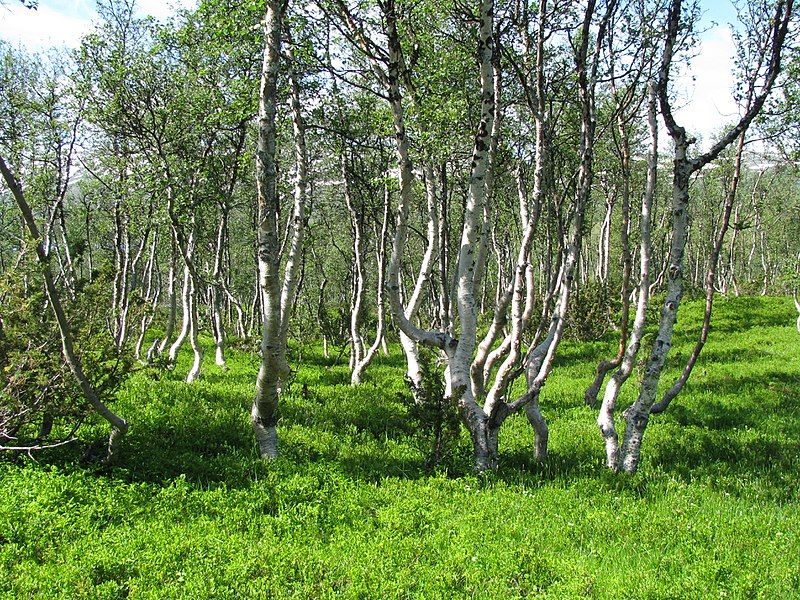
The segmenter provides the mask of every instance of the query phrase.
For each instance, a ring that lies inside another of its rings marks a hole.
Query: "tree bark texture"
[[[281,296],[278,227],[279,200],[276,187],[277,172],[276,157],[276,125],[277,83],[281,45],[282,8],[276,0],[267,0],[264,24],[265,45],[259,97],[258,138],[256,157],[256,176],[258,203],[257,255],[258,259],[259,285],[263,308],[261,354],[262,358],[256,381],[256,392],[251,412],[252,422],[261,458],[276,458],[278,454],[277,430],[279,390],[281,380],[288,375],[289,369],[285,357],[285,344],[281,337]]]

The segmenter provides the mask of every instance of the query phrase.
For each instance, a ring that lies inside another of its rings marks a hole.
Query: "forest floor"
[[[542,406],[551,428],[550,459],[539,465],[532,458],[532,431],[523,417],[512,418],[501,433],[501,464],[497,473],[479,476],[470,473],[469,444],[464,434],[453,458],[432,473],[424,467],[425,443],[410,424],[400,352],[377,359],[360,388],[350,388],[346,360],[324,359],[317,347],[292,347],[293,364],[303,361],[284,399],[280,424],[282,458],[268,464],[258,460],[248,417],[258,359],[251,353],[231,351],[227,371],[208,364],[201,383],[184,384],[189,355],[169,374],[138,373],[127,382],[114,407],[131,422],[131,429],[111,469],[82,465],[78,445],[16,461],[0,460],[0,598],[246,598],[763,598],[800,598],[800,340],[790,299],[734,298],[718,300],[711,337],[688,385],[665,414],[652,417],[645,439],[641,469],[635,476],[612,475],[604,467],[603,445],[595,424],[596,411],[583,405],[583,394],[598,360],[614,352],[614,334],[600,342],[564,344],[552,378],[543,391]],[[673,380],[698,334],[702,303],[684,305],[665,382]],[[82,429],[84,444],[102,436],[100,424]],[[631,380],[621,402],[630,402],[636,391]]]

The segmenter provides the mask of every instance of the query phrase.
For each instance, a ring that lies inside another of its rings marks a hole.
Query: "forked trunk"
[[[675,45],[680,31],[682,0],[672,0],[669,9],[666,38],[657,88],[663,118],[674,144],[674,162],[672,204],[673,229],[667,268],[667,292],[654,344],[647,361],[639,394],[634,404],[625,411],[626,426],[617,467],[628,473],[636,472],[639,465],[642,441],[650,416],[662,370],[671,345],[672,335],[683,290],[684,265],[683,261],[689,223],[688,206],[690,177],[718,156],[728,146],[746,131],[752,121],[760,111],[769,94],[781,68],[781,54],[792,15],[793,0],[775,3],[775,13],[769,17],[769,36],[762,48],[766,66],[762,73],[760,62],[749,82],[751,92],[759,85],[758,95],[753,94],[753,101],[737,124],[706,152],[695,158],[690,158],[687,153],[691,140],[684,129],[675,122],[668,95],[669,73]]]
[[[651,146],[648,158],[648,168],[646,189],[642,201],[640,227],[640,276],[637,295],[637,306],[630,338],[619,368],[611,377],[605,389],[601,406],[597,419],[597,423],[605,444],[607,467],[616,471],[618,467],[619,443],[614,421],[616,404],[621,387],[631,375],[638,354],[645,328],[650,286],[649,282],[650,272],[651,238],[651,209],[654,198],[657,178],[658,150],[658,134],[656,116],[656,93],[655,84],[651,83],[649,87],[648,118],[651,141]]]
[[[676,381],[663,395],[661,400],[652,407],[651,414],[658,414],[666,410],[670,403],[680,393],[692,372],[694,366],[707,340],[710,328],[715,291],[715,284],[717,268],[722,247],[727,232],[740,178],[743,153],[745,142],[744,132],[739,139],[736,153],[733,176],[730,187],[727,192],[720,226],[710,258],[705,280],[705,303],[703,320],[699,337],[688,359],[680,376]],[[758,186],[759,177],[755,185]]]

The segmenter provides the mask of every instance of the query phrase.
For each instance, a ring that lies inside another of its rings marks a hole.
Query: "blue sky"
[[[698,51],[689,71],[678,76],[675,87],[679,92],[676,97],[676,118],[692,133],[703,138],[702,146],[707,147],[714,134],[725,124],[735,119],[738,112],[731,95],[733,56],[734,48],[728,25],[737,17],[730,0],[708,0],[703,3],[703,33]],[[16,45],[20,44],[37,51],[51,46],[77,46],[81,36],[91,30],[91,22],[95,14],[95,0],[40,0],[38,11],[27,10],[16,0],[6,0],[0,7],[0,37]],[[197,0],[137,0],[139,13],[166,19],[173,11],[175,6],[193,7]]]

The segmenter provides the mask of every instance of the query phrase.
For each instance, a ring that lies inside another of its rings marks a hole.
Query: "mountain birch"
[[[189,323],[191,318],[190,311],[190,294],[191,276],[188,268],[184,264],[183,284],[181,290],[181,299],[182,313],[181,328],[177,336],[170,346],[168,353],[168,363],[173,366],[176,360],[178,351],[183,344],[189,332]]]
[[[553,278],[552,292],[558,294],[557,307],[544,341],[529,351],[525,364],[529,377],[529,392],[512,403],[498,400],[488,409],[480,405],[475,393],[481,389],[472,385],[472,363],[477,339],[477,292],[480,243],[484,227],[487,180],[494,127],[497,89],[494,71],[493,4],[488,0],[480,3],[478,26],[478,53],[481,85],[480,118],[474,142],[459,250],[455,267],[455,304],[460,328],[455,338],[448,331],[423,331],[407,318],[400,296],[400,271],[407,235],[412,176],[408,141],[406,137],[399,71],[404,62],[397,32],[394,3],[390,0],[381,4],[389,50],[383,53],[359,28],[346,6],[339,3],[353,38],[371,60],[374,72],[385,86],[393,116],[401,192],[387,286],[393,315],[402,332],[411,339],[441,349],[447,358],[447,372],[450,378],[450,395],[457,402],[462,418],[472,438],[476,468],[480,471],[496,467],[498,432],[507,415],[524,408],[535,429],[537,455],[546,455],[547,429],[538,408],[538,394],[550,371],[561,334],[572,281],[580,250],[584,210],[591,191],[593,148],[595,131],[594,92],[601,47],[609,17],[616,9],[616,2],[610,1],[598,28],[599,38],[589,61],[588,50],[592,33],[594,2],[589,3],[583,23],[579,47],[574,49],[579,73],[582,109],[581,164],[572,221],[571,243],[563,261],[559,261],[560,275]],[[517,316],[524,312],[518,300]]]
[[[552,369],[556,352],[563,334],[563,329],[574,277],[581,250],[584,214],[590,197],[594,173],[593,167],[596,124],[595,91],[601,51],[610,20],[617,8],[616,0],[607,2],[596,30],[593,49],[590,56],[590,41],[596,2],[590,1],[586,6],[578,44],[574,49],[575,66],[577,70],[581,113],[580,160],[569,241],[557,279],[557,300],[546,336],[537,344],[532,344],[523,360],[527,388],[525,393],[511,403],[506,403],[496,396],[488,398],[492,403],[487,406],[489,420],[488,437],[491,450],[496,456],[499,428],[510,413],[524,409],[534,432],[534,454],[539,459],[544,459],[547,455],[549,431],[538,404],[539,395]]]
[[[193,352],[193,364],[187,375],[187,383],[200,379],[203,351],[198,339],[199,327],[198,305],[199,301],[199,286],[202,280],[195,262],[196,228],[196,217],[193,212],[190,218],[188,235],[179,214],[176,199],[178,195],[176,189],[175,180],[170,168],[166,153],[160,140],[157,144],[158,153],[162,161],[163,174],[166,184],[167,212],[178,250],[184,264],[183,311],[183,321],[181,331],[169,351],[169,362],[174,365],[180,347],[188,336]],[[193,199],[198,190],[196,177],[192,177],[189,186],[189,198]],[[205,152],[210,152],[211,146],[207,144]]]
[[[264,22],[265,42],[263,64],[259,95],[258,142],[256,154],[256,177],[258,200],[258,229],[257,233],[259,281],[263,308],[263,331],[261,347],[262,358],[256,382],[256,392],[251,412],[251,418],[261,457],[271,459],[278,456],[277,420],[280,386],[290,372],[286,356],[286,342],[298,278],[304,230],[307,176],[307,162],[304,121],[301,112],[299,84],[294,70],[290,71],[291,107],[295,153],[295,178],[294,201],[288,234],[286,262],[281,285],[281,246],[278,239],[278,217],[280,206],[277,191],[276,122],[277,84],[282,38],[282,24],[286,3],[268,0]]]
[[[215,345],[215,365],[222,367],[226,367],[225,350],[227,339],[222,312],[222,285],[219,280],[223,277],[222,266],[226,236],[225,232],[227,228],[227,208],[223,208],[217,232],[212,281],[209,287],[209,293],[212,331]]]
[[[485,180],[485,199],[483,207],[483,215],[478,253],[475,266],[477,279],[474,283],[476,294],[481,292],[486,268],[488,239],[492,222],[490,203],[495,193],[493,167],[496,163],[502,115],[501,93],[502,89],[502,75],[500,65],[500,52],[492,51],[492,76],[494,111],[491,130]],[[495,302],[492,321],[486,334],[478,345],[470,367],[472,393],[475,398],[484,398],[486,391],[487,373],[486,364],[493,346],[506,326],[508,308],[511,303],[514,292],[513,281],[504,282],[501,271],[503,261],[498,257],[498,272]],[[495,231],[492,229],[492,240],[495,241]]]
[[[438,225],[439,221],[433,169],[427,164],[424,170],[424,182],[426,193],[427,217],[426,235],[427,241],[426,248],[422,258],[411,296],[407,300],[405,308],[405,318],[410,321],[416,320],[422,303],[423,295],[428,285],[433,268],[435,259],[439,252]],[[413,390],[418,390],[422,382],[422,375],[419,360],[419,352],[416,340],[409,336],[401,329],[399,336],[401,344],[406,360],[406,376],[411,385]]]
[[[285,345],[299,281],[306,215],[308,176],[308,158],[306,142],[306,126],[302,111],[299,80],[291,49],[286,53],[291,62],[289,75],[290,85],[290,100],[295,166],[293,205],[290,220],[290,230],[281,297],[281,319],[280,338]]]
[[[161,289],[158,281],[155,281],[158,277],[156,263],[156,257],[158,241],[158,231],[155,230],[151,244],[149,256],[144,272],[145,289],[143,299],[145,305],[145,310],[140,320],[140,328],[139,335],[134,347],[134,355],[138,360],[142,360],[142,348],[146,334],[155,316]]]
[[[240,157],[243,151],[246,138],[246,128],[243,122],[238,128],[235,141],[230,178],[226,183],[226,189],[218,203],[220,216],[217,230],[212,277],[209,287],[209,292],[212,328],[215,344],[215,364],[222,367],[226,366],[224,353],[227,339],[222,312],[223,308],[223,300],[225,296],[231,299],[237,308],[238,314],[239,332],[241,336],[243,327],[241,306],[227,289],[223,268],[223,264],[229,245],[229,217],[231,209],[231,204],[239,174]]]
[[[645,367],[644,375],[636,401],[625,411],[626,425],[617,468],[630,473],[638,469],[643,437],[655,399],[662,370],[671,346],[672,335],[683,290],[684,255],[689,221],[689,181],[691,176],[713,160],[745,131],[763,106],[780,71],[782,52],[793,10],[793,0],[780,0],[775,3],[773,15],[761,12],[762,27],[755,27],[748,42],[765,48],[765,68],[750,81],[758,81],[760,86],[749,108],[736,125],[706,152],[694,158],[689,156],[688,149],[693,140],[675,120],[668,94],[670,69],[681,26],[681,14],[682,0],[672,0],[669,9],[665,44],[659,73],[657,91],[663,120],[674,145],[674,159],[672,205],[673,227],[667,270],[667,291],[655,340]],[[769,30],[766,36],[756,39],[764,29]]]
[[[641,45],[632,52],[635,66],[623,75],[626,85],[620,86],[617,81],[615,60],[617,51],[613,42],[618,33],[613,32],[613,23],[609,46],[611,66],[610,86],[615,105],[615,128],[611,128],[615,149],[619,163],[619,181],[621,200],[621,222],[620,238],[622,269],[622,278],[619,297],[621,305],[617,351],[612,358],[601,361],[596,367],[594,379],[585,392],[584,398],[587,405],[594,406],[607,374],[620,366],[624,358],[628,340],[631,297],[631,280],[633,268],[634,250],[630,248],[632,159],[631,152],[631,124],[640,117],[642,104],[650,93],[652,99],[652,85],[642,86],[640,82],[643,76],[652,71],[656,58],[652,45]],[[602,274],[601,281],[607,281],[610,256],[610,240],[611,218],[614,201],[607,201],[607,211],[601,236]],[[640,8],[636,17],[639,23],[651,22],[655,15]],[[628,47],[627,40],[623,40],[623,48]],[[648,106],[648,122],[652,115]],[[638,34],[639,28],[633,28]],[[653,126],[650,122],[651,134]]]
[[[617,371],[612,375],[605,389],[597,423],[605,444],[607,467],[613,470],[618,470],[619,443],[614,420],[617,399],[622,386],[632,373],[644,333],[646,322],[646,315],[649,298],[650,284],[651,228],[651,209],[656,191],[658,156],[658,138],[656,85],[653,81],[649,84],[648,121],[651,144],[648,156],[647,183],[641,206],[639,258],[640,272],[635,316],[625,353]]]
[[[533,310],[534,291],[533,271],[530,261],[530,253],[532,242],[539,220],[542,197],[542,171],[545,158],[545,147],[543,135],[543,122],[536,117],[535,155],[533,205],[529,207],[521,174],[517,175],[521,217],[524,227],[513,275],[511,317],[511,330],[499,347],[506,355],[496,374],[485,401],[484,411],[492,415],[497,404],[505,398],[521,357],[522,337],[530,322]],[[488,381],[490,363],[484,373],[484,378]],[[493,361],[498,359],[492,356]]]
[[[355,359],[352,367],[351,378],[351,385],[357,385],[361,383],[363,372],[371,362],[384,339],[385,318],[384,314],[386,247],[386,242],[390,209],[390,194],[384,193],[383,214],[380,231],[378,235],[376,254],[377,273],[376,304],[377,320],[375,336],[372,344]],[[363,270],[359,256],[363,250],[361,246],[360,221],[348,201],[348,207],[350,211],[354,229],[354,239],[353,248],[357,265],[356,270],[357,275],[361,270],[361,282],[359,286],[359,292],[362,297],[364,293]],[[361,338],[356,325],[351,320],[351,336]],[[359,343],[363,350],[363,340]],[[356,315],[354,310],[353,319]]]
[[[484,404],[484,411],[490,415],[494,413],[499,402],[503,401],[513,379],[514,371],[519,365],[522,336],[528,327],[531,319],[535,292],[530,253],[534,235],[538,225],[544,193],[543,176],[547,154],[545,126],[546,101],[544,91],[544,70],[546,2],[541,2],[536,20],[537,26],[535,44],[531,42],[526,18],[520,28],[524,42],[526,66],[531,63],[531,55],[535,53],[533,61],[533,89],[526,93],[526,99],[534,121],[534,151],[533,192],[532,199],[528,198],[521,168],[517,169],[516,177],[520,216],[523,231],[513,275],[510,293],[511,303],[511,331],[481,365],[479,354],[474,363],[483,368],[483,381],[488,382],[494,364],[505,357],[497,372]],[[523,8],[527,14],[527,4]]]
[[[261,353],[262,359],[256,382],[256,393],[251,412],[252,423],[259,446],[259,452],[262,458],[276,458],[278,453],[276,425],[278,416],[279,383],[290,373],[285,357],[285,345],[281,339],[280,264],[277,217],[280,208],[276,185],[277,176],[276,153],[276,122],[277,82],[279,67],[283,7],[274,0],[267,0],[264,23],[265,43],[259,98],[258,139],[256,158],[256,178],[258,198],[258,254],[259,285],[263,308]]]
[[[485,0],[479,3],[478,55],[480,68],[481,100],[480,119],[473,148],[468,191],[459,254],[457,260],[456,301],[461,331],[456,340],[446,332],[421,330],[410,319],[401,299],[400,273],[408,232],[408,219],[411,203],[413,177],[400,83],[403,59],[397,24],[394,0],[381,3],[388,42],[386,50],[378,48],[362,31],[344,3],[337,3],[351,33],[364,53],[370,58],[374,73],[385,87],[393,117],[400,188],[400,196],[396,213],[396,227],[387,277],[387,290],[393,316],[401,331],[410,340],[441,349],[447,357],[447,367],[452,386],[451,393],[458,404],[462,417],[473,439],[476,469],[483,470],[492,467],[486,441],[486,416],[473,397],[470,381],[470,367],[476,340],[477,320],[475,301],[475,273],[486,191],[486,179],[495,104],[492,67],[493,49],[493,1]],[[433,231],[429,231],[429,242],[437,233],[440,220],[428,218]],[[408,305],[416,303],[417,285]]]
[[[725,199],[722,218],[709,261],[709,264],[704,283],[705,291],[705,302],[703,319],[699,337],[679,377],[671,387],[665,391],[660,401],[653,405],[650,414],[658,414],[666,410],[673,399],[679,395],[690,376],[698,358],[707,340],[710,329],[715,291],[715,284],[717,268],[726,233],[729,227],[730,219],[740,179],[743,154],[746,134],[742,133],[739,138],[734,161],[734,169],[732,179]],[[756,187],[760,179],[760,175],[756,183]]]
[[[176,288],[177,278],[177,241],[176,243],[174,232],[170,231],[170,255],[167,279],[167,319],[162,339],[157,344],[152,356],[148,356],[148,361],[157,356],[161,356],[170,346],[175,326],[177,309],[177,292]]]
[[[486,429],[487,417],[473,395],[470,377],[470,370],[477,332],[476,295],[476,262],[483,220],[483,208],[486,196],[486,180],[494,118],[495,96],[492,62],[494,49],[493,31],[494,7],[492,0],[484,0],[479,3],[478,52],[481,92],[480,119],[475,136],[461,239],[456,268],[456,295],[460,329],[457,341],[443,332],[430,332],[419,330],[406,318],[400,309],[398,271],[406,234],[406,221],[409,208],[410,188],[401,197],[395,241],[389,273],[389,290],[395,317],[404,333],[413,339],[440,348],[447,354],[451,393],[458,405],[463,419],[472,437],[475,454],[475,466],[479,471],[494,467],[487,443]],[[402,122],[402,106],[400,102],[398,70],[402,57],[396,26],[393,2],[389,2],[392,10],[386,14],[388,24],[390,101],[393,100],[399,161],[411,163],[407,158],[407,143]],[[404,184],[411,184],[401,180],[401,192]]]
[[[381,48],[361,29],[355,17],[344,2],[337,0],[336,4],[340,14],[359,49],[368,57],[374,74],[385,90],[392,115],[398,169],[399,191],[399,201],[395,213],[395,232],[387,274],[387,295],[392,313],[400,331],[400,338],[407,362],[407,375],[413,387],[418,386],[421,379],[416,342],[443,349],[455,340],[445,333],[419,329],[414,322],[422,297],[422,293],[430,275],[438,245],[438,229],[440,224],[436,209],[432,180],[426,190],[426,196],[428,209],[427,246],[411,296],[404,305],[401,292],[402,285],[401,274],[403,257],[408,236],[408,221],[411,204],[414,176],[405,124],[405,112],[400,84],[402,75],[403,56],[397,25],[397,17],[394,0],[387,0],[380,5],[384,18],[388,48]]]
[[[342,189],[350,220],[352,239],[352,255],[353,260],[352,269],[352,296],[350,309],[350,342],[351,348],[349,366],[352,375],[355,365],[361,361],[364,350],[364,345],[360,330],[363,320],[365,290],[366,286],[364,268],[364,253],[362,236],[364,212],[362,206],[358,209],[354,206],[346,163],[345,151],[343,150],[340,158],[342,179]]]
[[[796,290],[793,295],[794,304],[796,309],[798,312],[798,316],[797,320],[796,325],[798,332],[800,332],[800,298],[798,297],[798,293]]]
[[[60,296],[55,284],[50,265],[50,257],[46,254],[41,235],[29,204],[26,199],[21,185],[7,165],[4,158],[0,155],[0,173],[11,191],[22,217],[29,236],[36,247],[37,258],[41,268],[47,300],[54,313],[58,327],[62,345],[62,352],[73,376],[80,387],[85,399],[100,416],[109,423],[111,430],[109,436],[105,462],[111,461],[117,442],[127,433],[129,426],[127,422],[109,409],[101,399],[97,391],[84,373],[81,358],[76,354],[69,322],[60,300]]]
[[[174,365],[177,359],[178,352],[188,337],[193,353],[193,362],[186,379],[188,384],[200,378],[203,353],[202,348],[199,344],[198,335],[199,331],[198,302],[198,295],[194,278],[192,277],[190,267],[185,264],[182,297],[182,309],[183,313],[181,329],[178,336],[170,347],[168,355],[169,364]],[[190,242],[190,248],[194,243]]]

